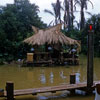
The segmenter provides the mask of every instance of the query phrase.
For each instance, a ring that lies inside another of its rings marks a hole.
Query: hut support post
[[[7,96],[7,100],[14,100],[14,84],[11,82],[6,82],[6,86]]]
[[[93,61],[94,55],[93,56],[94,52],[93,38],[93,34],[94,32],[93,31],[89,31],[88,34],[88,54],[87,67],[87,81],[88,93],[91,93],[92,92],[91,88],[93,84]]]
[[[71,74],[70,77],[70,84],[75,84],[76,82],[76,75],[75,74]],[[71,90],[70,89],[70,94],[75,94],[75,89]]]

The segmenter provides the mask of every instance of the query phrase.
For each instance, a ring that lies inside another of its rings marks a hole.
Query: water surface
[[[7,81],[11,81],[14,82],[14,88],[16,89],[20,89],[35,88],[49,86],[54,86],[68,83],[69,85],[69,78],[71,73],[76,73],[76,78],[77,82],[86,82],[87,80],[87,62],[86,57],[81,57],[80,61],[80,65],[78,66],[59,66],[53,67],[55,66],[49,67],[22,67],[18,65],[12,64],[8,65],[4,65],[0,66],[0,88],[5,88],[6,83]],[[61,91],[63,92],[51,93],[47,93],[39,94],[36,96],[29,95],[25,96],[20,96],[15,98],[18,100],[94,100],[94,96],[85,96],[83,92],[78,92],[84,95],[68,96],[67,95],[67,91]],[[94,61],[94,80],[100,80],[100,58],[95,58]],[[4,98],[0,98],[0,100],[4,100]]]

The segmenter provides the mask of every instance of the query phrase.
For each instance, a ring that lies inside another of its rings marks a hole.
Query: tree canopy
[[[2,57],[6,59],[6,58],[11,59],[13,59],[19,57],[21,54],[22,56],[22,45],[21,41],[22,41],[27,37],[31,36],[33,33],[31,26],[33,25],[40,28],[45,28],[46,26],[38,15],[39,11],[39,7],[37,5],[33,4],[32,4],[27,0],[15,0],[14,3],[15,4],[6,4],[8,5],[1,8],[3,9],[0,9],[0,38],[0,55],[1,59]]]

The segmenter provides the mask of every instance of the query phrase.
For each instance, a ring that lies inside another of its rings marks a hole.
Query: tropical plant
[[[41,20],[41,19],[38,15],[39,9],[37,5],[33,4],[32,4],[27,0],[15,0],[14,4],[9,4],[6,6],[2,8],[3,13],[0,13],[0,54],[4,55],[3,56],[2,58],[6,59],[6,61],[9,61],[17,59],[22,55],[21,57],[24,57],[25,53],[25,51],[26,53],[29,47],[25,45],[26,47],[26,49],[25,49],[23,44],[22,46],[22,42],[24,39],[25,38],[32,35],[33,33],[31,26],[33,25],[40,28],[44,28],[46,27],[46,23],[45,25]],[[5,55],[6,54],[8,55]]]
[[[66,26],[67,24],[68,30],[73,29],[74,17],[75,19],[74,12],[74,1],[76,0],[64,0],[64,25]]]
[[[61,6],[61,2],[58,0],[55,2],[57,3],[51,3],[51,7],[52,5],[53,12],[47,9],[44,10],[44,12],[51,14],[53,17],[54,15],[55,21],[52,20],[49,24],[49,25],[53,23],[53,24],[58,25],[56,24],[61,23],[61,11],[62,7]]]
[[[58,20],[61,24],[61,11],[62,7],[61,6],[61,2],[58,0],[57,0],[56,5],[56,12],[58,19]]]
[[[73,11],[73,0],[70,0],[71,12],[71,25],[73,29],[73,22],[74,18]]]
[[[69,1],[68,0],[64,0],[64,9],[65,7],[64,16],[64,26],[66,29],[67,25],[69,30],[71,26],[70,21],[70,12],[69,8],[70,10],[69,5]]]
[[[44,10],[44,12],[51,14],[53,17],[54,15],[55,21],[52,20],[49,24],[50,26],[51,23],[56,24],[57,24],[57,18],[56,9],[56,5],[57,4],[53,3],[51,5],[53,9],[53,12],[47,9]]]
[[[85,25],[85,19],[84,10],[87,10],[88,9],[87,5],[89,1],[90,2],[92,6],[93,9],[93,3],[89,0],[75,0],[75,6],[76,4],[80,5],[81,9],[80,14],[81,17],[80,26],[81,31],[84,27]]]

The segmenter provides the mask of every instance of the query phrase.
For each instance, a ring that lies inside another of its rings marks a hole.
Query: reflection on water
[[[76,73],[76,83],[79,83],[80,81],[80,73]]]
[[[60,72],[60,76],[62,79],[66,79],[66,76],[64,76],[64,72],[62,71]]]
[[[52,71],[50,74],[50,83],[53,83],[53,80],[54,76]]]
[[[81,58],[80,61],[80,65],[78,66],[69,66],[49,67],[21,67],[17,65],[6,65],[0,66],[0,88],[5,88],[5,85],[7,81],[13,81],[15,86],[15,89],[35,88],[49,86],[54,86],[63,84],[68,83],[69,85],[69,78],[71,73],[76,73],[76,81],[77,83],[82,82],[86,82],[87,78],[86,79],[87,75],[86,73],[87,69],[86,62],[86,58]],[[39,94],[36,96],[30,96],[32,95],[27,96],[23,96],[15,97],[19,100],[52,100],[94,100],[94,96],[84,96],[84,92],[80,91],[75,91],[79,94],[83,94],[83,96],[76,96],[70,97],[66,95],[68,95],[68,91],[61,91],[63,92],[51,93],[47,93]],[[95,58],[94,67],[94,80],[100,80],[100,64],[100,60],[99,58]]]
[[[45,84],[46,83],[46,79],[44,74],[41,74],[40,76],[40,80],[42,84]]]

